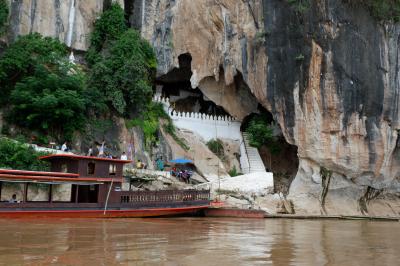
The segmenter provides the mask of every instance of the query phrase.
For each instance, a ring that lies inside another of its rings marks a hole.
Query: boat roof
[[[7,169],[0,169],[0,174],[19,175],[26,175],[45,176],[64,177],[74,178],[75,177],[79,177],[79,174],[72,173],[54,172],[34,171],[21,170]]]
[[[11,182],[28,182],[37,183],[60,184],[100,184],[112,182],[122,182],[122,178],[105,178],[85,177],[73,178],[69,177],[51,176],[31,175],[27,175],[0,173],[0,181]]]
[[[62,159],[67,159],[80,160],[85,159],[83,160],[88,160],[105,161],[115,163],[130,163],[133,161],[129,160],[122,160],[118,159],[104,158],[92,156],[86,156],[70,154],[52,154],[50,155],[42,156],[39,158],[43,160]]]

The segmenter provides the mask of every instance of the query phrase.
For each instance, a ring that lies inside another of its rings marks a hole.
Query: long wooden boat
[[[0,169],[0,218],[22,218],[53,217],[84,218],[139,217],[149,217],[166,216],[193,213],[209,207],[210,203],[210,190],[172,190],[150,191],[132,191],[130,182],[123,178],[123,165],[131,161],[62,154],[40,157],[51,162],[51,172],[27,171]]]

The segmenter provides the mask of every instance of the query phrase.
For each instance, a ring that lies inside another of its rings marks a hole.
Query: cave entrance
[[[156,92],[160,96],[169,98],[171,105],[175,111],[182,112],[190,112],[208,114],[206,115],[230,116],[223,107],[217,105],[203,94],[199,88],[192,89],[190,79],[192,75],[191,66],[192,56],[188,53],[178,56],[179,67],[172,70],[166,74],[158,78],[156,82],[157,85]]]
[[[285,195],[287,195],[289,190],[290,185],[298,171],[299,161],[297,154],[297,146],[287,143],[278,124],[274,120],[272,114],[260,105],[258,107],[258,113],[252,113],[244,118],[241,127],[242,132],[251,131],[251,124],[265,125],[270,128],[270,132],[272,135],[272,139],[261,143],[258,148],[259,153],[264,164],[268,171],[273,172],[274,182],[274,189],[276,193],[281,192]]]

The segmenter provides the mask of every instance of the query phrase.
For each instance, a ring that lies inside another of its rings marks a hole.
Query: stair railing
[[[242,137],[242,141],[245,151],[248,165],[249,171],[250,174],[251,170],[251,166],[249,158],[249,154],[246,146],[246,141],[248,141],[243,134],[243,132],[241,132]]]

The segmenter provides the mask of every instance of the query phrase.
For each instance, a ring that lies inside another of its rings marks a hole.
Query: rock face
[[[190,54],[192,75],[190,79],[193,88],[199,87],[206,97],[221,105],[232,115],[240,119],[254,111],[259,103],[269,110],[280,127],[287,142],[297,146],[300,163],[298,172],[291,186],[288,198],[293,200],[296,213],[361,214],[399,215],[400,209],[400,143],[399,139],[400,125],[399,97],[400,93],[399,53],[400,25],[378,22],[362,7],[349,7],[342,1],[312,0],[309,8],[300,9],[284,0],[250,0],[246,1],[230,0],[133,0],[124,2],[131,24],[141,30],[142,35],[152,43],[155,48],[159,64],[158,75],[161,76],[179,67],[178,57],[183,54]],[[10,40],[17,35],[35,31],[60,38],[75,49],[86,50],[88,41],[87,35],[90,31],[92,22],[107,1],[91,1],[75,0],[75,10],[72,39],[70,33],[72,0],[65,1],[53,0],[17,0],[11,2],[10,29]]]
[[[191,66],[193,73],[190,80],[193,88],[199,87],[207,98],[224,107],[231,115],[241,119],[248,114],[256,110],[258,102],[254,96],[261,100],[266,98],[265,89],[256,90],[256,88],[266,88],[266,76],[267,58],[262,38],[263,30],[261,1],[242,1],[228,0],[218,1],[202,0],[192,1],[188,0],[172,1],[146,0],[146,18],[141,28],[143,36],[149,40],[155,48],[159,64],[159,75],[163,75],[174,69],[179,67],[178,57],[183,54],[190,54],[192,59]]]
[[[339,1],[319,1],[303,17],[303,27],[287,34],[286,52],[292,57],[285,61],[286,65],[293,68],[294,78],[292,83],[282,87],[289,99],[286,99],[284,121],[279,120],[287,140],[297,145],[300,162],[299,171],[290,189],[289,198],[294,200],[296,212],[340,214],[361,214],[376,213],[377,209],[375,202],[379,202],[380,213],[399,215],[398,193],[400,186],[398,182],[400,174],[399,108],[398,51],[399,25],[379,24],[364,10],[350,8]],[[274,29],[288,28],[293,22],[289,13],[278,2],[270,1],[265,7],[265,19],[265,28],[272,28],[271,38],[274,34]],[[289,46],[299,42],[296,36],[301,33],[305,40],[295,46],[302,50],[292,52]],[[267,48],[270,66],[282,64],[273,58],[280,55],[269,53]],[[284,79],[289,77],[279,69],[276,74]],[[268,81],[267,94],[274,90]],[[324,175],[322,167],[332,172]],[[274,105],[279,109],[279,102],[274,99]],[[272,8],[281,12],[269,13]],[[304,55],[304,60],[298,60],[300,55]],[[313,36],[307,36],[306,31],[311,32]]]
[[[155,46],[160,65],[159,74],[164,74],[178,66],[178,56],[189,52],[192,57],[191,87],[199,87],[206,96],[222,106],[232,114],[240,118],[252,111],[251,98],[238,92],[236,78],[241,77],[253,96],[273,114],[288,142],[297,146],[300,160],[299,170],[289,192],[289,198],[294,201],[295,211],[299,213],[360,214],[376,213],[377,205],[386,215],[398,215],[400,211],[398,201],[400,169],[400,143],[398,135],[400,129],[399,110],[399,25],[377,23],[362,7],[352,8],[339,1],[313,1],[309,9],[301,11],[293,4],[278,0],[264,1],[203,0],[193,1],[179,0],[175,1],[151,1],[146,7],[147,20],[142,26],[142,34]],[[225,92],[228,96],[223,97],[226,101],[220,99]]]
[[[76,50],[87,50],[89,43],[89,36],[93,27],[93,23],[97,16],[103,11],[103,7],[112,2],[111,0],[92,0],[88,1],[82,0],[10,0],[10,12],[8,40],[13,41],[19,35],[24,35],[34,32],[38,32],[45,36],[50,36],[59,39],[64,42],[70,47]],[[124,1],[118,0],[122,7]]]

